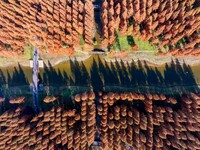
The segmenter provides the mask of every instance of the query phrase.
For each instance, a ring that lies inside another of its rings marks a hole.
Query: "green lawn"
[[[116,35],[116,39],[114,44],[110,46],[110,50],[112,50],[119,51],[124,50],[128,51],[132,49],[131,47],[135,44],[137,45],[139,49],[138,51],[142,51],[146,52],[148,51],[153,52],[157,52],[158,48],[157,50],[156,46],[150,44],[149,41],[144,41],[137,39],[134,38],[134,35],[121,35],[120,32],[117,32]]]
[[[111,45],[110,49],[112,49],[116,51],[127,50],[125,51],[130,50],[131,50],[131,46],[128,40],[127,41],[127,36],[126,35],[122,35],[118,32],[116,35],[115,43],[112,45]]]
[[[33,52],[34,46],[30,44],[27,44],[24,48],[24,56],[23,54],[24,59],[31,59],[33,56]]]
[[[153,52],[151,51],[156,52],[157,52],[158,48],[157,50],[156,46],[150,44],[149,41],[144,41],[137,39],[134,40],[136,45],[139,47],[139,51],[145,51],[145,52],[150,51]]]

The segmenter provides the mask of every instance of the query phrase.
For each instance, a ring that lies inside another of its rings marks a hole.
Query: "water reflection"
[[[169,64],[167,64],[163,67],[154,67],[150,66],[144,61],[132,61],[132,63],[125,63],[122,61],[117,61],[108,63],[99,56],[94,55],[89,62],[78,62],[76,59],[65,64],[53,67],[50,62],[44,65],[44,69],[40,70],[39,78],[40,82],[45,86],[58,88],[66,86],[87,87],[91,88],[95,91],[109,89],[116,86],[125,88],[131,88],[131,90],[137,86],[136,90],[140,91],[161,92],[169,91],[170,87],[174,89],[169,92],[177,92],[194,91],[198,89],[197,84],[199,84],[199,72],[198,68],[194,73],[190,66],[185,64],[181,65],[178,60],[173,61]],[[29,85],[32,81],[32,75],[31,77],[32,70],[25,67],[18,66],[11,70],[0,69],[0,85],[6,85],[7,83],[7,88],[15,86],[20,86]]]
[[[41,107],[41,111],[37,116],[34,112],[33,109],[26,105],[26,103],[3,112],[0,117],[0,142],[0,149],[14,148],[25,149],[87,149],[92,146],[93,147],[107,149],[159,149],[163,148],[170,149],[198,149],[199,141],[199,134],[200,130],[199,125],[199,121],[200,93],[190,93],[178,95],[169,95],[148,93],[125,92],[121,93],[109,92],[84,92],[72,96],[71,99],[64,99],[60,98],[59,103],[46,103],[45,107]],[[94,141],[98,142],[100,146],[94,146]],[[70,100],[70,104],[64,102],[69,100]]]

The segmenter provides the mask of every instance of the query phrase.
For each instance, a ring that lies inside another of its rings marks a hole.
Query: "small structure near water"
[[[44,64],[43,60],[38,60],[39,69],[40,68],[44,68]],[[33,60],[30,60],[30,67],[33,68]]]

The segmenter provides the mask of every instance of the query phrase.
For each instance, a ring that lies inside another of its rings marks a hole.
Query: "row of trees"
[[[90,100],[86,99],[85,101],[80,103],[82,109],[80,110],[71,109],[67,110],[61,107],[53,107],[50,111],[42,112],[35,116],[29,112],[29,114],[25,113],[25,107],[20,107],[15,110],[9,110],[0,116],[0,126],[5,128],[1,128],[0,137],[1,140],[0,145],[0,149],[35,149],[41,150],[42,149],[58,149],[64,147],[70,149],[79,150],[77,149],[86,150],[94,142],[96,130],[96,120],[95,118],[96,114],[94,100]]]
[[[198,117],[199,113],[198,109],[200,105],[199,101],[200,99],[200,94],[198,97],[196,94],[190,93],[190,94],[175,98],[161,95],[151,94],[144,95],[139,97],[133,101],[127,98],[128,99],[120,99],[125,96],[123,94],[121,98],[108,96],[109,94],[103,96],[103,102],[100,97],[100,104],[98,107],[98,113],[100,120],[99,131],[103,149],[107,148],[116,150],[119,149],[126,149],[125,144],[123,143],[128,143],[129,147],[131,144],[131,149],[163,149],[161,148],[170,149],[198,149],[198,145],[200,144],[200,140],[198,134],[200,130],[199,125],[198,125],[200,121]],[[115,103],[109,103],[114,99]],[[131,95],[131,93],[124,94],[127,95]]]
[[[13,149],[17,148],[22,149],[57,149],[65,147],[68,149],[88,149],[95,140],[95,135],[99,135],[101,142],[101,147],[104,149],[125,149],[128,145],[133,149],[159,149],[163,148],[170,149],[198,149],[198,145],[200,144],[199,134],[200,130],[199,125],[200,121],[199,117],[200,99],[200,93],[195,94],[191,93],[175,96],[176,97],[160,94],[144,94],[132,92],[124,93],[104,93],[100,92],[96,95],[94,92],[84,93],[75,95],[72,99],[74,100],[75,109],[66,109],[63,107],[54,107],[48,111],[42,111],[37,115],[32,114],[29,108],[21,106],[14,110],[9,110],[0,115],[0,121],[0,149]]]
[[[93,49],[93,38],[94,18],[93,5],[91,0],[67,0],[57,1],[53,0],[49,1],[31,1],[33,0],[25,1],[14,1],[12,0],[4,1],[0,0],[0,8],[1,12],[0,19],[0,39],[1,51],[6,49],[8,45],[10,49],[19,53],[19,54],[23,52],[24,46],[28,43],[37,44],[40,48],[40,50],[48,50],[45,52],[54,53],[65,53],[68,51],[73,50],[79,46],[79,42],[82,37],[83,39],[85,49],[89,51]],[[35,43],[34,38],[36,35],[39,40]]]
[[[158,0],[105,0],[103,1],[101,14],[103,29],[102,27],[103,42],[105,47],[112,45],[115,41],[116,31],[120,31],[122,35],[123,34],[133,34],[134,38],[138,38],[142,40],[147,41],[158,46],[158,48],[162,48],[165,46],[169,47],[171,54],[176,55],[191,55],[195,56],[200,54],[200,35],[199,31],[200,27],[200,7],[194,7],[195,0],[188,1],[186,0],[170,0],[168,1]]]
[[[28,43],[37,44],[43,52],[54,53],[68,53],[72,55],[75,49],[80,47],[80,41],[81,41],[85,50],[91,51],[93,49],[94,13],[92,0],[63,0],[59,1],[53,0],[47,2],[43,0],[41,1],[35,1],[31,0],[27,1],[16,1],[10,0],[6,1],[0,0],[0,7],[1,12],[0,19],[0,49],[3,56],[19,55],[23,53],[24,46]],[[194,6],[195,0],[188,1],[186,0],[171,0],[167,1],[159,0],[104,0],[102,5],[101,12],[103,47],[107,47],[113,44],[116,40],[116,32],[120,31],[123,35],[130,34],[134,34],[134,38],[138,38],[149,42],[158,46],[158,48],[169,47],[170,51],[169,52],[174,55],[189,55],[198,56],[200,53],[200,37],[199,33],[200,25],[200,8]],[[36,35],[39,40],[35,43],[33,39]]]

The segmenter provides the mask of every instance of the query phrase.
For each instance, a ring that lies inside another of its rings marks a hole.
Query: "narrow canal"
[[[181,86],[182,88],[192,86],[196,86],[200,84],[200,65],[191,66],[184,64],[182,65],[178,62],[171,62],[171,63],[159,66],[149,65],[148,63],[141,61],[133,62],[128,64],[121,61],[111,62],[106,62],[101,55],[93,55],[88,59],[83,62],[74,61],[70,60],[53,67],[49,64],[44,65],[44,68],[40,69],[39,78],[40,82],[45,86],[58,87],[72,86],[87,87],[91,87],[95,90],[102,90],[108,87],[136,88],[143,86],[149,87],[154,87],[167,88],[177,86]],[[6,87],[29,86],[32,82],[32,69],[29,67],[25,67],[18,65],[4,68],[0,68],[0,85],[4,85]]]

